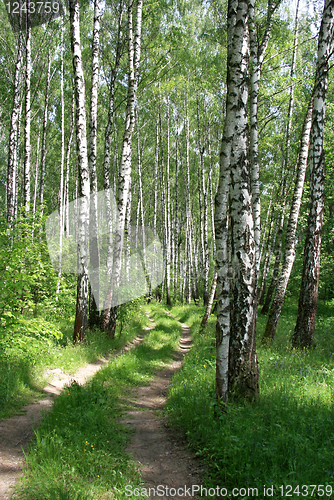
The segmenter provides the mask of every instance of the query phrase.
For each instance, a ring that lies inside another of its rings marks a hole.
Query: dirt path
[[[191,340],[189,327],[182,323],[182,336],[179,349],[175,356],[174,362],[167,368],[157,373],[156,377],[152,379],[149,386],[144,386],[134,390],[131,397],[127,402],[132,408],[126,412],[121,421],[136,431],[127,450],[139,464],[139,468],[144,481],[143,488],[151,489],[149,493],[150,500],[156,499],[163,500],[170,499],[177,500],[192,499],[197,498],[191,494],[192,486],[201,485],[201,476],[203,469],[200,464],[187,449],[184,442],[173,430],[169,430],[166,424],[166,419],[163,415],[163,410],[166,400],[167,389],[173,375],[181,366],[184,354],[191,348]],[[179,495],[176,493],[180,487]],[[159,412],[162,416],[158,416]]]
[[[117,350],[105,359],[100,359],[94,363],[88,364],[80,368],[73,376],[62,372],[59,368],[48,370],[45,375],[51,379],[48,385],[43,389],[47,397],[35,403],[23,407],[19,415],[0,421],[0,500],[9,500],[13,493],[12,487],[20,476],[25,463],[23,450],[25,450],[34,433],[44,412],[50,410],[55,397],[60,394],[65,385],[69,385],[74,381],[81,385],[83,385],[112,358],[135,347],[142,342],[145,332],[121,349]],[[147,331],[155,327],[154,326],[143,329]]]

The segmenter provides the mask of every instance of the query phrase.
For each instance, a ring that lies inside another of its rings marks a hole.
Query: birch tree
[[[286,290],[295,258],[295,243],[298,219],[303,191],[307,163],[311,123],[313,102],[313,98],[311,98],[307,111],[304,122],[301,139],[294,192],[290,212],[285,241],[285,250],[281,274],[280,274],[273,301],[270,310],[265,332],[263,337],[262,342],[266,342],[274,339],[275,333],[283,304]]]
[[[324,166],[325,159],[324,148],[324,125],[329,64],[329,59],[332,53],[333,47],[334,17],[334,0],[325,0],[323,15],[318,40],[318,53],[315,78],[311,133],[310,134],[310,191],[309,212],[304,250],[304,256],[302,278],[299,300],[297,320],[292,340],[293,346],[310,347],[314,344],[314,332],[318,301],[318,290],[323,219],[324,199],[324,183],[325,179]]]
[[[90,107],[89,133],[88,150],[88,165],[90,177],[90,188],[92,195],[90,199],[90,215],[89,228],[90,240],[89,244],[90,260],[90,274],[94,288],[94,295],[92,292],[90,299],[89,321],[90,325],[96,325],[99,321],[99,316],[97,304],[99,304],[99,268],[100,260],[99,256],[98,233],[97,202],[97,179],[96,166],[97,144],[97,109],[98,91],[99,69],[99,44],[100,22],[100,0],[94,0],[94,20],[92,50],[92,73],[91,84]]]
[[[217,293],[217,325],[216,395],[218,399],[226,403],[228,399],[228,393],[251,399],[258,395],[258,369],[255,340],[256,317],[255,298],[255,277],[256,269],[253,219],[250,187],[250,166],[247,158],[248,150],[248,71],[249,37],[248,28],[249,2],[241,0],[230,0],[228,7],[228,21],[227,90],[226,113],[220,157],[220,176],[216,199],[215,225],[216,237]],[[228,213],[231,219],[231,238],[233,277],[231,285],[233,296],[233,308],[230,304],[229,265],[227,242],[228,238]],[[230,206],[228,211],[228,197],[230,193]]]
[[[252,173],[251,177],[252,187],[252,199],[254,219],[254,231],[256,250],[256,260],[257,280],[260,263],[260,247],[261,225],[260,189],[259,174],[258,139],[258,104],[259,86],[264,58],[265,53],[268,45],[274,12],[278,5],[280,0],[276,2],[269,0],[267,8],[267,16],[265,28],[262,40],[258,40],[255,23],[255,11],[254,4],[250,2],[249,13],[250,51],[250,64],[251,68],[250,83],[250,141],[249,150]]]
[[[78,230],[78,271],[77,290],[76,313],[73,338],[74,342],[85,340],[87,325],[88,303],[88,237],[87,230],[89,226],[89,201],[90,189],[87,150],[86,125],[85,92],[85,83],[83,69],[80,38],[79,5],[79,0],[69,0],[70,16],[71,44],[73,62],[75,98],[76,104],[76,135],[78,162],[79,178],[79,195],[81,198],[79,205]]]
[[[44,109],[43,119],[42,136],[41,160],[40,173],[39,198],[40,204],[43,205],[44,197],[45,172],[46,164],[46,154],[47,148],[46,144],[47,134],[48,112],[49,98],[49,93],[51,74],[51,48],[49,48],[48,55],[48,66],[47,73],[45,94]]]
[[[141,36],[142,10],[142,0],[138,0],[137,5],[137,14],[135,34],[133,32],[133,0],[129,0],[128,7],[128,56],[129,62],[128,85],[126,120],[122,148],[117,201],[118,215],[118,221],[115,233],[115,243],[113,257],[113,267],[111,284],[105,302],[102,320],[102,328],[111,335],[114,335],[116,324],[116,315],[110,315],[113,296],[120,281],[122,262],[122,254],[124,239],[124,232],[126,213],[131,181],[132,138],[135,120],[135,108],[138,74],[138,70],[140,58]]]
[[[11,225],[14,218],[15,202],[17,187],[16,178],[18,165],[17,148],[18,132],[20,125],[20,99],[21,95],[20,88],[22,57],[22,38],[21,31],[19,31],[18,40],[17,54],[15,67],[13,91],[13,103],[11,116],[8,149],[7,189],[7,222]]]
[[[27,19],[26,51],[26,73],[25,106],[25,128],[24,133],[25,141],[24,164],[24,205],[27,212],[30,210],[30,201],[31,197],[30,190],[30,185],[31,151],[30,135],[31,121],[31,32],[30,19],[28,14]]]

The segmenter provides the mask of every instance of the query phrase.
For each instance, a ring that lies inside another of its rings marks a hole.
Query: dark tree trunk
[[[334,18],[334,0],[326,0],[324,8],[318,43],[318,55],[315,80],[311,135],[310,136],[310,164],[311,168],[309,212],[304,251],[304,257],[302,279],[299,301],[297,320],[292,340],[293,346],[308,347],[314,346],[314,332],[318,301],[318,289],[320,265],[321,240],[322,236],[324,198],[324,184],[325,180],[324,165],[325,161],[324,144],[324,125],[326,98],[328,83],[329,58],[332,52],[333,44]]]

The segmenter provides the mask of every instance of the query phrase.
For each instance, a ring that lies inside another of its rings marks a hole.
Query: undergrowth
[[[334,435],[333,428],[334,346],[332,306],[320,304],[316,330],[316,349],[301,351],[291,349],[289,339],[293,331],[297,304],[290,300],[282,314],[275,342],[270,349],[258,347],[260,374],[260,400],[252,404],[238,401],[229,402],[224,412],[217,408],[214,394],[215,380],[215,318],[211,317],[205,333],[199,333],[199,325],[203,312],[203,308],[189,307],[174,307],[171,313],[191,326],[194,342],[192,350],[187,354],[183,368],[174,377],[167,405],[168,413],[172,423],[182,428],[196,453],[208,465],[205,486],[214,488],[218,485],[226,488],[231,496],[232,488],[244,488],[241,498],[253,498],[254,494],[249,488],[258,488],[259,497],[263,499],[263,487],[272,488],[274,498],[282,498],[290,489],[287,485],[292,485],[292,497],[315,498],[334,496]],[[260,316],[258,323],[258,340],[264,331],[266,318]],[[302,490],[302,485],[325,485],[311,494],[311,488]]]
[[[72,341],[74,322],[74,316],[63,318],[54,314],[54,318],[47,315],[48,321],[42,317],[35,318],[28,315],[21,317],[8,313],[3,314],[0,319],[0,418],[4,418],[13,414],[24,405],[43,395],[42,389],[46,384],[45,374],[47,369],[60,368],[64,373],[73,374],[81,366],[87,363],[93,362],[125,344],[138,334],[146,320],[141,309],[141,304],[139,300],[133,308],[133,314],[123,320],[123,327],[120,335],[120,323],[116,331],[115,339],[111,339],[97,328],[87,331],[87,343],[74,345]]]

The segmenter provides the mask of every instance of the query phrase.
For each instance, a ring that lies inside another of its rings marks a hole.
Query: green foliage
[[[74,318],[68,315],[58,320],[53,308],[44,312],[50,321],[40,318],[17,317],[9,312],[4,313],[0,319],[0,416],[6,416],[30,401],[33,397],[40,396],[43,385],[45,385],[44,375],[46,368],[58,368],[67,373],[73,373],[81,366],[88,362],[93,362],[115,349],[119,349],[124,343],[128,342],[141,330],[147,319],[141,308],[132,304],[132,315],[127,315],[127,322],[121,335],[112,340],[98,330],[87,331],[87,343],[83,345],[72,345]],[[53,310],[53,318],[50,317]]]
[[[117,310],[117,320],[120,324],[120,331],[119,335],[121,335],[123,329],[130,321],[133,318],[134,314],[140,312],[145,301],[144,297],[141,297],[120,305]]]
[[[33,376],[33,372],[36,372],[36,366],[43,358],[49,354],[51,348],[56,346],[58,342],[62,339],[62,332],[55,326],[42,319],[33,319],[29,320],[21,318],[15,318],[11,313],[5,313],[1,319],[0,332],[0,416],[6,410],[10,408],[15,408],[19,405],[27,402],[33,391],[36,387]]]
[[[3,218],[0,222],[0,316],[7,312],[18,313],[25,311],[32,312],[39,303],[54,296],[56,285],[56,273],[52,268],[42,230],[42,222],[38,216],[34,217],[22,213],[11,229]]]
[[[214,334],[215,318],[210,318],[210,323],[205,333],[198,333],[202,311],[195,308],[175,308],[171,311],[183,320],[191,324],[195,347],[186,355],[184,367],[174,377],[168,401],[168,413],[173,423],[183,429],[195,451],[208,465],[206,487],[222,485],[230,490],[235,487],[257,487],[261,495],[263,485],[274,486],[275,493],[280,496],[279,485],[326,484],[334,486],[333,450],[334,446],[334,436],[332,428],[333,416],[334,353],[333,324],[330,307],[320,305],[316,331],[317,348],[312,351],[296,351],[290,349],[289,340],[295,322],[296,302],[290,302],[283,312],[277,333],[277,338],[271,349],[258,349],[260,372],[260,400],[254,404],[230,402],[222,411],[217,407],[214,395],[215,373],[215,359]],[[260,337],[265,326],[265,318],[260,317],[258,327]]]

